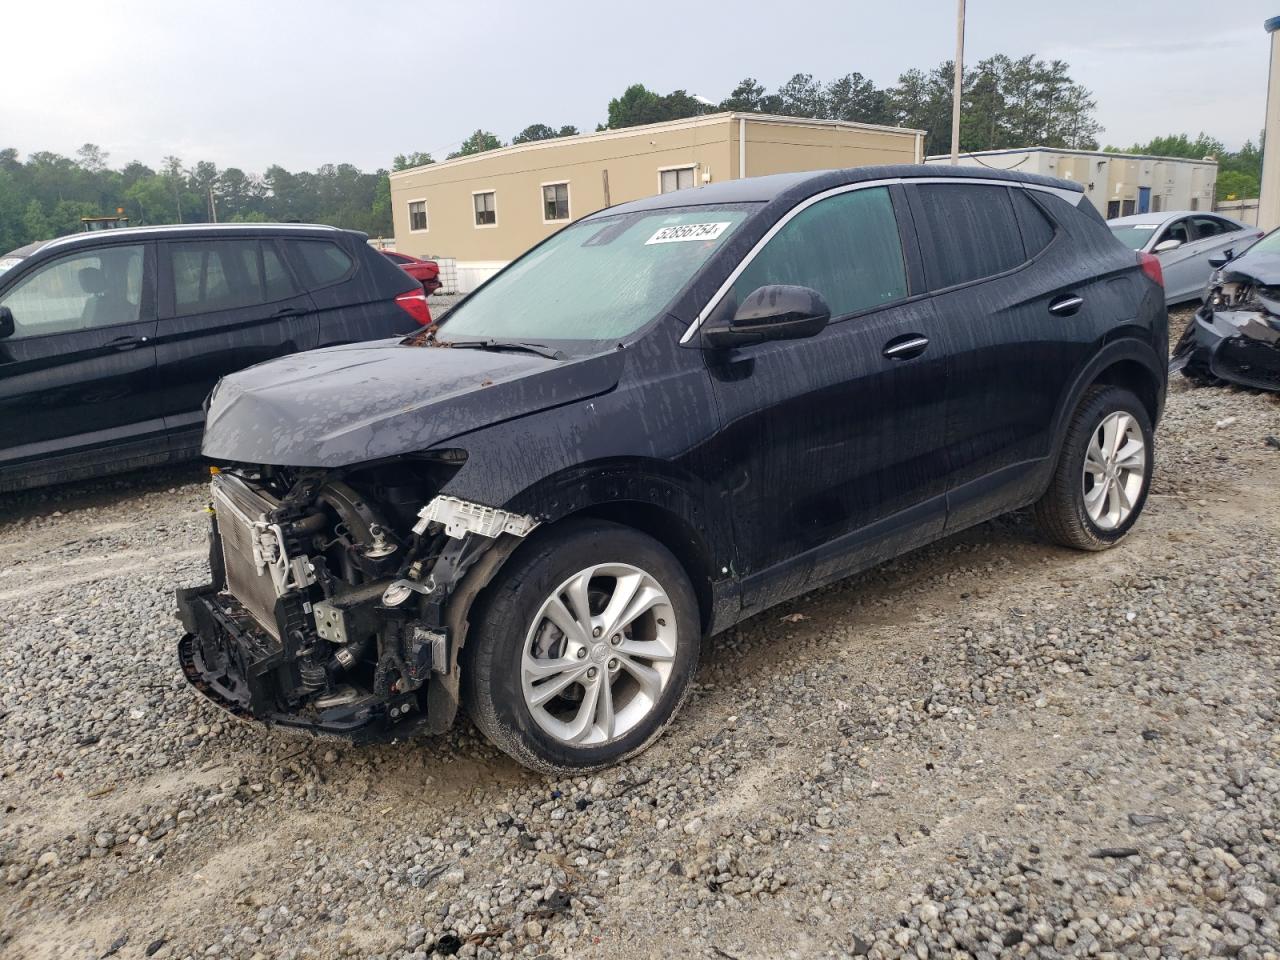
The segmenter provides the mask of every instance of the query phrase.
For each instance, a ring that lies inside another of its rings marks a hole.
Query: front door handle
[[[282,307],[272,315],[273,319],[282,318],[300,315],[305,312],[297,307]]]
[[[897,360],[905,360],[913,358],[923,353],[930,341],[924,336],[917,334],[908,334],[889,341],[882,352],[885,357]]]
[[[1048,307],[1048,311],[1054,315],[1063,316],[1068,316],[1073,315],[1079,310],[1083,303],[1083,298],[1077,295],[1066,295],[1053,300]]]
[[[108,346],[118,351],[122,351],[132,349],[148,342],[148,338],[144,336],[134,337],[125,336],[116,338],[108,342]]]

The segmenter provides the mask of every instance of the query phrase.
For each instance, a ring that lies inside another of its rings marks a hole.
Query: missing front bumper
[[[178,612],[186,631],[178,646],[178,660],[188,682],[208,700],[239,719],[320,735],[360,740],[384,740],[410,735],[426,721],[418,695],[412,692],[388,697],[353,692],[350,697],[318,697],[291,704],[281,694],[282,689],[292,689],[289,672],[294,669],[283,644],[256,628],[251,617],[233,599],[209,586],[177,590]]]

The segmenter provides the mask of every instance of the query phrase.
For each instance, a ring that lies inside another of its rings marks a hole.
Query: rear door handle
[[[130,337],[126,336],[116,338],[108,342],[108,345],[118,351],[122,351],[132,349],[148,342],[148,338],[144,336],[136,337]]]
[[[1077,295],[1066,295],[1053,300],[1048,307],[1048,311],[1054,315],[1065,316],[1069,316],[1074,314],[1079,310],[1083,303],[1083,298]]]
[[[930,341],[924,336],[917,334],[908,334],[890,341],[884,348],[883,353],[885,357],[898,360],[905,360],[913,358],[923,353]]]
[[[283,307],[275,312],[272,316],[272,318],[282,318],[292,316],[300,315],[305,312],[297,307]]]

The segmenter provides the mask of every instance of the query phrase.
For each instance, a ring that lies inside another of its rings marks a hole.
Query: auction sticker
[[[732,224],[728,222],[712,222],[675,225],[660,228],[646,241],[645,245],[675,242],[711,240],[717,239]]]

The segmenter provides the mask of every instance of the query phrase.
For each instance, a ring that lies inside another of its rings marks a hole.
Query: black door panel
[[[947,466],[944,433],[950,353],[948,335],[927,299],[912,299],[900,228],[903,210],[882,186],[833,196],[799,211],[741,272],[718,310],[731,310],[758,286],[777,282],[808,287],[823,295],[836,319],[813,338],[769,343],[732,350],[705,350],[724,429],[717,441],[724,467],[723,486],[733,505],[739,574],[744,576],[744,604],[760,606],[855,569],[891,541],[899,551],[927,541],[943,529]]]
[[[933,297],[938,316],[953,338],[954,359],[947,417],[948,530],[958,529],[1025,504],[1038,495],[1054,452],[1056,413],[1083,366],[1095,355],[1107,333],[1138,300],[1127,276],[1116,276],[1116,244],[1106,245],[1100,259],[1089,254],[1100,241],[1072,219],[1055,224],[1031,193],[1002,186],[917,186],[908,190],[918,221],[932,228],[931,254],[940,261],[931,274],[961,284],[939,292]],[[1003,252],[975,258],[970,247],[983,230]],[[1007,194],[999,204],[982,202],[981,194]],[[1136,265],[1121,251],[1125,271],[1136,272]],[[980,276],[982,270],[1006,268],[994,275]]]
[[[709,365],[725,428],[718,440],[725,465],[726,488],[733,499],[740,572],[750,576],[839,540],[845,543],[834,555],[812,562],[826,565],[810,574],[826,579],[858,561],[846,553],[875,545],[857,542],[860,530],[871,540],[893,528],[875,525],[899,513],[917,529],[913,543],[925,542],[942,530],[946,472],[944,432],[949,357],[928,300],[893,307],[836,324],[809,340],[781,342],[737,350],[722,358],[709,351]],[[885,342],[922,330],[929,331],[938,348],[904,362],[883,356]]]
[[[154,246],[150,244],[121,244],[70,254],[33,267],[30,272],[9,279],[0,301],[15,312],[16,335],[0,341],[0,466],[8,466],[155,435],[163,447],[162,424],[154,404],[156,369],[154,302]]]
[[[159,375],[160,410],[171,428],[190,427],[201,423],[203,401],[222,376],[271,359],[315,347],[317,323],[312,300],[297,283],[275,241],[247,238],[169,241],[161,244],[160,299],[162,306],[156,346]]]

